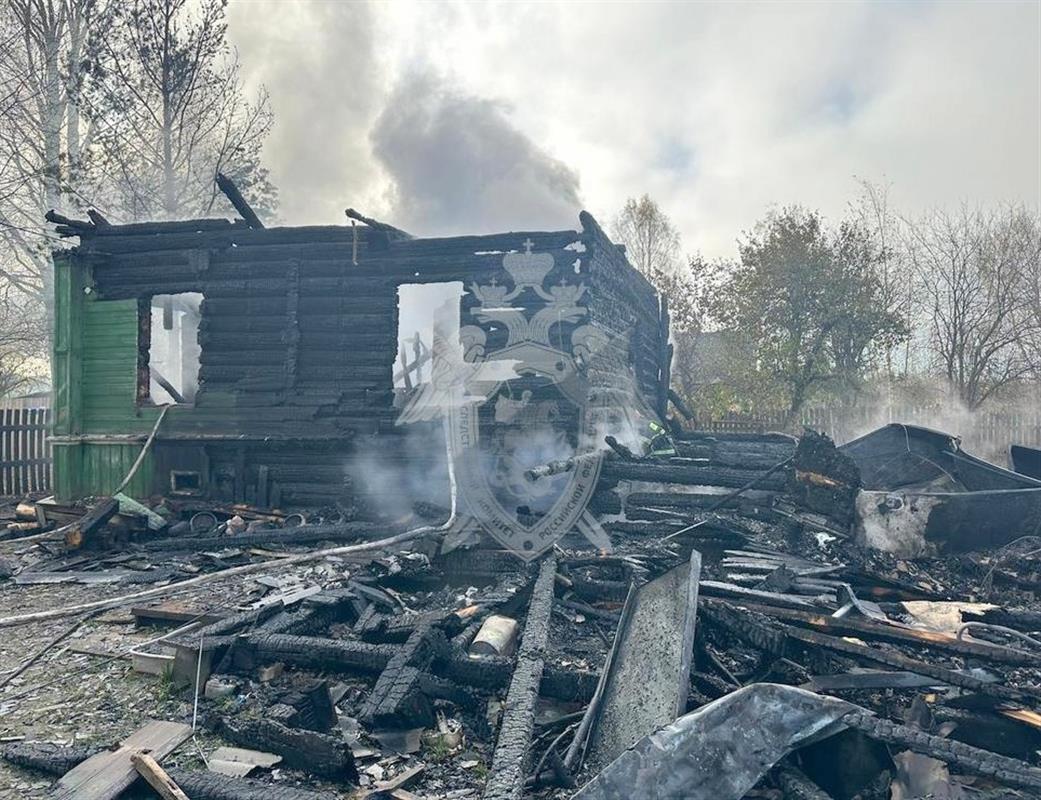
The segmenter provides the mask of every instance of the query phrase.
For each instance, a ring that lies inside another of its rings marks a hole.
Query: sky
[[[578,227],[578,210],[587,208],[606,228],[627,198],[649,193],[681,231],[684,251],[713,258],[734,256],[738,237],[772,208],[797,202],[839,220],[856,197],[861,179],[888,186],[891,206],[910,216],[936,205],[1015,202],[1041,205],[1041,2],[971,2],[615,2],[608,3],[344,2],[337,0],[230,0],[229,31],[249,87],[267,89],[276,119],[264,156],[280,191],[284,224],[339,224],[348,205],[421,236]]]

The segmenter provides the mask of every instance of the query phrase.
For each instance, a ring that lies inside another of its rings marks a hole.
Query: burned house
[[[54,680],[19,687],[20,676],[43,660],[85,686],[94,741],[66,745],[15,736],[0,749],[0,785],[13,768],[55,774],[49,797],[116,797],[142,774],[202,800],[313,800],[343,794],[439,800],[520,800],[524,797],[856,798],[1037,796],[1041,789],[1041,676],[1037,482],[973,458],[948,434],[893,424],[838,448],[822,433],[725,433],[687,429],[667,416],[670,356],[666,305],[587,213],[578,230],[421,239],[355,213],[351,226],[267,229],[240,208],[246,222],[210,220],[120,226],[56,218],[59,231],[80,241],[56,256],[55,501],[19,502],[6,532],[12,588],[46,600],[46,608],[0,616],[0,628],[36,626],[75,616],[71,629],[35,628],[46,645],[0,679],[0,698],[36,731],[41,711],[58,710],[47,738],[81,722],[54,704]],[[124,658],[178,692],[136,731],[106,709],[141,705],[119,686]],[[118,651],[65,649],[81,629],[103,645],[114,625],[122,632]],[[201,725],[222,745],[209,754],[177,750]],[[43,590],[60,582],[63,606]]]
[[[585,480],[518,486],[523,471],[539,463],[601,449],[604,430],[631,431],[665,407],[669,377],[668,314],[663,302],[588,213],[581,213],[579,230],[539,231],[420,239],[355,213],[351,226],[269,228],[221,219],[121,225],[60,219],[59,232],[80,239],[77,247],[55,253],[54,422],[53,431],[55,491],[58,500],[111,493],[153,438],[125,493],[138,497],[171,494],[272,506],[336,506],[365,517],[396,495],[448,505],[447,452],[479,445],[484,455],[463,461],[470,497],[499,528],[514,526],[519,548],[537,555],[538,519],[554,527],[575,521],[596,481],[597,457],[588,458]],[[410,496],[398,469],[439,477],[432,496]],[[416,426],[428,444],[416,452]]]

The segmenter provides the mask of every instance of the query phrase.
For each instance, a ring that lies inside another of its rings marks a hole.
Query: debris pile
[[[1041,482],[968,456],[951,436],[904,426],[889,426],[838,449],[822,435],[672,433],[671,444],[644,458],[610,442],[588,509],[608,539],[598,550],[578,528],[531,564],[486,541],[445,551],[444,510],[419,506],[410,520],[361,522],[325,508],[301,515],[266,508],[208,505],[199,499],[143,504],[125,495],[94,499],[78,508],[39,502],[14,506],[2,545],[9,603],[0,624],[15,633],[48,623],[49,636],[21,650],[0,681],[0,711],[7,719],[1,781],[44,773],[57,777],[53,797],[115,798],[135,786],[163,797],[295,799],[350,797],[411,799],[556,797],[595,798],[988,798],[1041,796],[1041,604]],[[120,679],[148,681],[157,719],[124,720],[117,745],[89,731],[56,743],[45,727],[17,725],[11,713],[46,698],[46,669],[60,685],[69,653],[121,668]],[[105,653],[72,644],[101,639],[108,628],[125,637]],[[16,609],[18,592],[46,592],[48,608]]]

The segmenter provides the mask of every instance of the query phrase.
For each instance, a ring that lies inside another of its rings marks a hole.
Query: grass
[[[425,749],[425,753],[428,759],[434,763],[441,763],[448,759],[452,751],[441,736],[436,736],[431,738],[426,742]]]
[[[164,702],[173,699],[177,693],[172,674],[172,670],[166,669],[159,675],[156,688],[157,700]]]

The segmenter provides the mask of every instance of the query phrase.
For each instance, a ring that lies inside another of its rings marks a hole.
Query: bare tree
[[[0,281],[49,308],[51,299],[51,250],[55,243],[44,224],[44,213],[51,207],[60,211],[86,203],[78,180],[91,142],[90,126],[84,124],[81,101],[93,56],[101,13],[100,0],[5,0],[0,6],[0,243],[4,244],[0,261]]]
[[[975,410],[1002,389],[1027,377],[1033,368],[1026,345],[1038,333],[1041,320],[1031,318],[1027,281],[1041,252],[1036,225],[1030,224],[1030,214],[1014,206],[995,213],[964,207],[954,214],[936,210],[909,224],[910,255],[920,278],[928,313],[929,343],[936,367],[969,410]]]
[[[908,332],[913,329],[916,312],[921,310],[920,295],[913,270],[909,268],[908,257],[902,220],[892,209],[889,197],[890,184],[858,179],[860,193],[850,205],[849,219],[856,222],[862,230],[869,232],[878,254],[875,269],[879,304],[888,312],[901,318]],[[914,337],[908,334],[900,345],[886,344],[882,359],[886,379],[891,382],[897,376],[906,378],[912,370]]]
[[[123,217],[132,219],[152,217],[173,218],[210,214],[219,197],[213,179],[217,170],[231,177],[259,212],[274,213],[275,191],[260,163],[260,150],[273,121],[265,91],[247,100],[240,78],[236,55],[226,44],[225,0],[134,0],[112,6],[103,63],[98,106],[115,123],[103,133],[105,177]]]
[[[693,368],[695,357],[695,339],[700,329],[695,278],[702,263],[699,257],[682,261],[680,254],[680,236],[672,221],[649,195],[645,194],[639,198],[629,198],[613,221],[612,234],[616,241],[625,245],[628,259],[655,287],[668,302],[671,336],[674,347],[674,361],[672,367],[673,388],[689,401],[699,386]]]
[[[1032,211],[1022,208],[1013,211],[1012,222],[1019,245],[1024,250],[1022,282],[1023,306],[1018,324],[1021,332],[1020,345],[1029,368],[1031,380],[1041,383],[1041,216],[1036,209]]]
[[[676,228],[654,200],[645,194],[638,199],[630,197],[612,223],[612,234],[617,241],[625,245],[628,258],[637,269],[650,278],[658,274],[674,272],[680,264],[680,237]]]
[[[46,348],[40,346],[47,341],[47,322],[41,305],[8,285],[0,290],[0,397],[6,397],[14,393],[35,387],[46,380],[49,370]]]
[[[670,219],[647,194],[638,199],[630,198],[613,221],[612,232],[614,239],[625,246],[628,259],[668,300],[674,334],[683,334],[698,330],[698,320],[693,279],[698,260],[681,261],[679,233]]]

